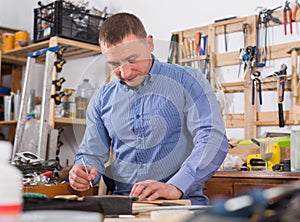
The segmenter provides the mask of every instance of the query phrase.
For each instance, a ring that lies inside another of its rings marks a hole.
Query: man
[[[173,199],[185,198],[191,200],[193,204],[208,204],[208,199],[203,193],[202,189],[205,183],[214,173],[222,163],[228,150],[228,145],[224,125],[213,90],[208,82],[200,72],[189,67],[182,67],[177,65],[159,62],[152,54],[154,47],[152,36],[147,34],[142,23],[135,15],[127,13],[118,13],[107,19],[101,27],[99,39],[101,49],[108,65],[117,77],[96,92],[88,106],[86,120],[87,124],[85,134],[75,159],[75,163],[69,174],[70,185],[76,190],[81,191],[89,189],[90,180],[97,184],[101,175],[105,175],[114,181],[114,193],[139,197],[140,200],[154,200],[158,198]],[[105,168],[105,163],[109,160],[110,146],[115,154],[115,158],[109,167]],[[81,163],[82,158],[86,159],[88,172],[86,173]]]

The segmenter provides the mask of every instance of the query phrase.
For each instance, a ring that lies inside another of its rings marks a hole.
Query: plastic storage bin
[[[98,38],[100,26],[105,19],[107,14],[103,13],[105,15],[98,16],[89,14],[87,10],[81,7],[76,6],[69,2],[61,1],[55,1],[51,3],[46,5],[40,5],[40,7],[34,9],[34,42],[39,42],[39,41],[48,39],[53,36],[57,36],[85,42],[98,45]]]

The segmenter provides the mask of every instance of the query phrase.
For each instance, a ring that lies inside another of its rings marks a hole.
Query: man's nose
[[[123,64],[122,66],[121,64],[120,71],[121,77],[125,79],[129,78],[132,72],[131,73],[131,68],[129,64]]]

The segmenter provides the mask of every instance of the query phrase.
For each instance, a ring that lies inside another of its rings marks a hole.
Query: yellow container
[[[5,51],[10,50],[14,48],[15,35],[12,33],[3,33],[2,36],[2,50]]]
[[[19,43],[19,41],[27,41],[29,40],[29,36],[27,32],[25,31],[19,31],[15,33],[15,42],[14,46],[15,48],[19,48],[21,47]]]

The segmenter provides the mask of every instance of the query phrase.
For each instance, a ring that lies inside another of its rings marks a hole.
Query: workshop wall
[[[211,1],[187,0],[183,1],[165,0],[164,1],[158,0],[147,1],[135,0],[90,0],[89,5],[101,10],[106,6],[108,7],[108,13],[114,13],[122,11],[131,12],[139,16],[144,23],[149,34],[154,36],[156,46],[155,51],[156,56],[160,59],[166,59],[167,57],[169,42],[172,32],[185,29],[202,26],[213,23],[217,19],[225,18],[233,16],[241,17],[256,14],[256,8],[259,6],[270,8],[285,4],[283,0],[266,0],[262,1],[258,0],[244,1],[237,0],[217,1]],[[16,28],[16,29],[25,30],[30,33],[32,39],[33,27],[33,10],[37,5],[38,0],[25,1],[15,0],[0,0],[0,26]],[[67,80],[64,87],[69,88],[76,88],[81,82],[85,75],[90,75],[89,78],[94,78],[92,81],[95,87],[100,87],[104,81],[105,66],[103,60],[100,56],[88,58],[72,61],[67,61],[62,74]],[[61,156],[62,163],[67,157],[72,162],[74,153],[76,150],[77,144],[66,138],[67,142],[66,146],[70,146],[71,149],[63,148]],[[243,131],[240,129],[228,129],[229,137],[238,139],[243,137]],[[229,107],[228,109],[234,109],[234,112],[239,112],[242,107],[236,101],[240,101],[241,96],[237,96],[233,102],[235,108]],[[217,70],[217,74],[228,73],[232,71],[237,72],[237,66]],[[262,128],[261,133],[265,130],[271,129],[273,131],[278,129],[278,127]],[[230,45],[236,41],[230,40]],[[274,65],[275,70],[280,66]],[[44,0],[43,3],[52,2]],[[222,44],[222,38],[218,41]],[[233,80],[229,77],[228,82]],[[280,130],[287,130],[287,127]],[[230,39],[235,39],[231,35]],[[36,85],[42,85],[37,83]]]

